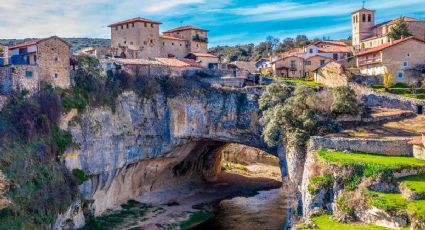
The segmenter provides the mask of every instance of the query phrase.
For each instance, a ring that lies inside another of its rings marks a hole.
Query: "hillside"
[[[92,38],[63,38],[72,45],[72,49],[71,47],[72,52],[88,47],[109,47],[110,45],[110,39]],[[31,40],[35,38],[27,38],[25,39],[0,39],[0,45],[13,45],[21,42]]]

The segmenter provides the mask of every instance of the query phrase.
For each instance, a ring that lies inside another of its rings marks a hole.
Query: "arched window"
[[[368,22],[371,22],[371,18],[372,18],[370,13],[369,15],[368,13]]]
[[[362,22],[366,22],[366,14],[362,14]]]

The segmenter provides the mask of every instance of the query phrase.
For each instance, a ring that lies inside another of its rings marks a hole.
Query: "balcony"
[[[208,43],[208,38],[201,37],[197,34],[198,35],[193,36],[193,39],[192,40],[196,42],[199,42]]]
[[[380,64],[382,62],[380,58],[375,58],[373,59],[367,59],[359,60],[359,66],[370,65],[376,64]]]
[[[30,57],[25,55],[16,55],[12,56],[9,60],[9,64],[14,65],[29,65],[31,64],[30,59]]]

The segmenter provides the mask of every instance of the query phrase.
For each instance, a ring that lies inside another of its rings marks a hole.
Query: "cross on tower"
[[[362,8],[366,7],[365,6],[365,2],[367,1],[363,0],[362,3]]]

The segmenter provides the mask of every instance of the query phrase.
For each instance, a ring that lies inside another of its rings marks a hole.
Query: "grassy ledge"
[[[420,200],[410,201],[403,198],[401,194],[373,192],[368,192],[369,200],[371,205],[389,212],[400,212],[407,211],[408,214],[416,217],[423,220],[425,219],[425,200]]]
[[[328,230],[349,230],[347,229],[354,230],[387,230],[388,228],[381,227],[373,225],[360,223],[340,223],[336,221],[332,220],[330,215],[324,215],[322,216],[315,217],[314,216],[313,221],[318,227],[317,229]]]
[[[386,172],[390,172],[394,170],[398,170],[419,167],[425,167],[425,161],[410,157],[392,156],[375,155],[371,154],[359,153],[349,153],[337,151],[325,150],[319,150],[318,155],[321,159],[325,161],[339,164],[345,166],[354,166],[362,172],[362,176],[370,177],[374,177]]]
[[[415,175],[404,177],[399,180],[401,184],[410,190],[416,192],[421,193],[425,193],[425,174],[420,174],[422,175]]]

